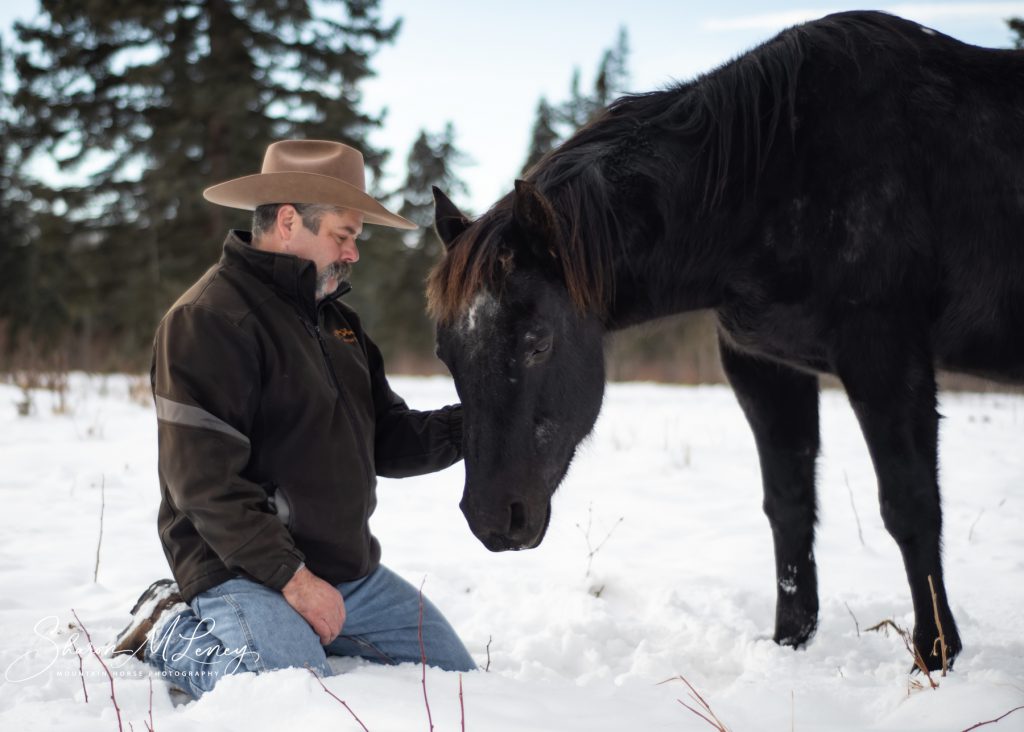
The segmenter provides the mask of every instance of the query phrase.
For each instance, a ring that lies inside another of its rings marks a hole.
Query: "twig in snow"
[[[688,695],[704,712],[699,711],[682,700],[677,698],[677,702],[702,719],[719,732],[731,732],[715,714],[709,704],[687,679],[681,675],[667,679],[658,685],[679,679],[688,687],[690,691]]]
[[[971,541],[972,543],[974,530],[976,526],[985,512],[985,508],[982,508],[975,519],[972,523],[969,529],[968,540],[969,544]]]
[[[465,732],[465,717],[464,702],[462,682],[462,675],[460,672],[459,677],[459,692],[460,714],[460,727],[462,732]]]
[[[938,633],[938,636],[933,643],[931,654],[936,656],[936,646],[938,646],[941,656],[941,676],[946,677],[948,668],[948,648],[946,643],[937,605],[937,596],[933,582],[932,575],[928,575],[928,580],[933,606],[934,617]]]
[[[857,637],[860,637],[860,633],[859,624],[854,614],[848,604],[844,602],[844,604],[855,624],[856,631],[857,633]]]
[[[912,641],[908,632],[895,623],[893,620],[886,619],[867,629],[869,631],[879,631],[891,627],[899,636],[902,639],[907,650],[911,655],[915,665],[926,677],[932,689],[938,688],[938,685],[931,676],[929,671],[919,651]]]
[[[587,545],[588,553],[587,570],[586,568],[585,577],[589,577],[591,570],[593,560],[595,555],[604,545],[618,526],[624,520],[624,516],[619,518],[596,547],[592,546],[590,537],[592,526],[592,501],[588,507],[588,522],[585,532],[578,522],[575,526],[583,533]]]
[[[426,685],[426,661],[425,648],[423,636],[423,615],[424,611],[423,588],[426,578],[425,576],[419,589],[419,605],[418,636],[421,654],[421,659],[422,675],[421,680],[425,705],[428,719],[429,728],[430,732],[433,732],[434,727],[429,702]]]
[[[85,703],[88,703],[89,700],[84,678],[83,659],[82,654],[77,647],[72,636],[71,642],[75,652],[78,657],[79,664],[80,678],[82,685]]]
[[[155,732],[152,712],[153,712],[152,702],[153,698],[153,686],[152,677],[150,674],[149,679],[149,704],[148,708],[149,718],[148,725],[145,722],[148,732]]]
[[[97,651],[91,640],[91,635],[84,624],[77,615],[72,607],[72,612],[78,624],[82,629],[85,634],[93,656],[97,659],[109,678],[111,694],[111,699],[116,713],[119,732],[123,732],[123,727],[120,709],[117,703],[114,686],[114,679],[107,665]]]
[[[346,702],[329,690],[314,670],[310,666],[306,665],[307,670],[311,673],[321,686],[326,693],[340,703],[358,723],[365,732],[369,732],[367,727]]]
[[[490,648],[493,637],[489,636],[488,642],[486,648],[487,662],[486,660],[485,672],[489,672],[489,668],[491,663]]]
[[[965,729],[961,732],[969,732],[983,726],[996,723],[1000,721],[1011,714],[1024,708],[1024,705],[1011,709],[999,717],[994,719],[977,723],[974,725]]]
[[[101,508],[99,524],[99,535],[97,544],[95,565],[94,572],[94,583],[97,582],[100,559],[100,553],[103,531],[103,522],[105,506],[105,475],[101,475]]]
[[[858,514],[855,504],[852,492],[846,472],[844,470],[844,481],[846,485],[850,501],[857,527],[858,535],[861,545],[866,547]]]

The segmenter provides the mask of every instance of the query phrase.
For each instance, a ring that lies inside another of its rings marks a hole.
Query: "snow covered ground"
[[[824,392],[818,545],[821,603],[820,629],[809,649],[797,652],[773,645],[774,573],[769,529],[760,509],[760,482],[753,440],[728,388],[610,385],[601,419],[555,499],[552,524],[543,546],[529,553],[490,554],[472,537],[457,506],[462,488],[462,466],[426,478],[381,482],[373,526],[388,565],[418,585],[443,609],[481,666],[491,669],[462,675],[466,730],[711,730],[676,701],[690,701],[681,681],[657,684],[682,673],[733,732],[769,730],[961,730],[1024,704],[1024,397],[990,394],[943,395],[942,466],[947,583],[965,647],[956,669],[935,691],[910,689],[909,657],[898,638],[864,630],[885,617],[910,627],[911,605],[899,554],[878,518],[873,470],[844,394]],[[74,376],[68,415],[53,415],[50,393],[36,393],[34,416],[16,416],[17,388],[0,387],[0,729],[117,730],[107,679],[93,658],[83,663],[89,703],[84,700],[77,655],[67,649],[73,607],[99,644],[109,642],[124,623],[134,599],[151,580],[168,574],[155,529],[157,503],[155,419],[152,408],[129,399],[129,379]],[[174,707],[162,679],[155,678],[152,715],[157,730],[359,729],[355,721],[305,670],[230,677],[199,702]],[[383,667],[341,660],[327,685],[374,731],[428,729],[418,666]],[[116,693],[127,728],[143,731],[150,707],[145,667],[132,660],[117,669]],[[459,675],[428,669],[425,681],[437,730],[460,729]],[[427,408],[455,400],[450,380],[394,378],[394,386],[414,407]],[[1024,709],[985,729],[1024,730]],[[98,576],[94,579],[102,500],[105,504]]]

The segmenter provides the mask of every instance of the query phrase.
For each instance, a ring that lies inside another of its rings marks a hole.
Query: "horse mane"
[[[783,31],[771,40],[693,80],[651,92],[626,95],[612,102],[600,115],[538,161],[525,175],[551,203],[561,230],[552,245],[552,264],[557,268],[579,313],[605,313],[614,296],[612,263],[617,249],[625,246],[628,212],[622,204],[623,192],[650,191],[657,183],[670,194],[655,204],[665,217],[679,201],[696,201],[693,216],[713,214],[731,189],[747,195],[756,190],[769,154],[785,128],[791,144],[795,141],[797,84],[808,42],[856,63],[862,45],[891,45],[895,34],[907,42],[907,21],[878,12],[840,13]],[[496,202],[458,237],[428,277],[428,312],[441,323],[451,322],[483,287],[500,292],[501,284],[511,265],[511,254],[500,235],[512,222],[513,192]],[[681,167],[689,166],[690,175],[678,176]],[[686,190],[679,190],[671,183],[678,178]]]

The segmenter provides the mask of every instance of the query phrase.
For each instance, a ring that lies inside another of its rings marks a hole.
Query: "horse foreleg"
[[[936,409],[936,387],[932,362],[928,349],[906,334],[927,332],[924,328],[901,328],[892,318],[881,318],[842,327],[836,367],[865,436],[876,472],[882,520],[901,551],[909,582],[915,615],[914,643],[930,671],[941,668],[943,659],[935,616],[937,611],[946,647],[946,659],[950,664],[962,646],[947,600],[940,555],[941,515],[937,469],[938,415]]]
[[[817,628],[818,606],[816,567],[813,548],[816,513],[815,482],[815,463],[819,447],[818,378],[776,363],[762,360],[733,349],[720,338],[723,367],[754,434],[760,461],[764,494],[763,507],[771,525],[776,563],[777,597],[774,641],[797,648],[809,641]]]

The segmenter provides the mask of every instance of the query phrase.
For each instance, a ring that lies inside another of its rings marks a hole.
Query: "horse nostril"
[[[515,534],[526,528],[526,512],[525,505],[520,502],[513,502],[510,506],[510,521],[509,528],[510,534]]]

